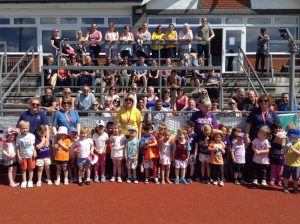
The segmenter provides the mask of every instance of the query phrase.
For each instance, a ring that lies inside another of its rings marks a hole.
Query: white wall
[[[198,1],[200,0],[151,0],[147,5],[147,9],[151,10],[160,9],[158,10],[165,9],[173,9],[171,10],[178,9],[197,9]]]
[[[283,0],[285,1],[279,0],[251,0],[251,3],[252,9],[300,9],[300,0]]]

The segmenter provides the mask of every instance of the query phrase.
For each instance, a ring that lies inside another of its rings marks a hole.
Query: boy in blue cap
[[[283,184],[284,182],[283,192],[288,193],[289,193],[288,187],[290,175],[293,179],[294,189],[292,193],[299,194],[298,185],[298,181],[300,174],[300,129],[290,129],[287,134],[289,140],[283,152],[285,155],[285,159],[283,173]]]

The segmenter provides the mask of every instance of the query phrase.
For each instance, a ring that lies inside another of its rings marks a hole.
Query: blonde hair
[[[202,126],[201,131],[204,132],[211,132],[212,130],[212,126],[208,124],[206,124]]]
[[[80,133],[84,133],[88,136],[86,137],[91,137],[91,129],[87,127],[82,127],[80,131]]]
[[[164,137],[166,134],[171,135],[171,131],[168,129],[167,128],[164,132]]]
[[[28,122],[29,121],[21,120],[18,125],[20,128],[24,127],[28,127],[29,128],[30,127],[30,123]]]
[[[270,129],[268,126],[263,126],[258,130],[264,133],[266,137],[266,139],[271,140],[272,137]]]
[[[187,130],[183,129],[185,128],[181,128],[177,130],[177,135],[183,134],[186,138],[187,136]]]
[[[47,126],[42,124],[36,129],[36,134],[40,137],[44,136],[42,135],[44,134],[45,135],[47,131]]]
[[[293,122],[289,122],[286,127],[287,132],[288,130],[296,128],[295,123]]]
[[[161,129],[167,129],[167,124],[164,122],[162,122],[159,126],[158,128]]]

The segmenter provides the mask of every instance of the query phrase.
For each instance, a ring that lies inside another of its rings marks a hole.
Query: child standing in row
[[[15,178],[16,178],[17,166],[18,165],[17,160],[17,156],[16,141],[17,133],[15,129],[13,128],[9,128],[5,130],[5,140],[3,144],[4,166],[8,167],[8,175],[9,185],[10,187],[14,187],[19,186],[19,183],[16,183]]]
[[[89,157],[93,150],[94,145],[93,141],[90,137],[91,130],[87,127],[83,127],[80,131],[80,138],[78,141],[77,156],[78,154],[77,161],[77,165],[79,169],[78,174],[78,182],[79,186],[83,186],[83,176],[84,170],[86,175],[86,179],[85,181],[86,185],[90,185],[90,179],[91,173]]]
[[[16,142],[18,159],[21,165],[22,175],[22,179],[21,188],[27,188],[25,187],[32,188],[33,186],[33,171],[35,167],[35,159],[36,155],[35,146],[35,137],[33,134],[29,133],[29,127],[30,125],[28,121],[26,121],[22,120],[19,124],[20,131],[21,133],[17,138]],[[27,170],[29,171],[28,182],[27,184],[27,173],[26,175]]]
[[[119,123],[114,123],[113,129],[113,133],[110,138],[109,143],[110,141],[111,152],[111,156],[113,163],[113,175],[110,181],[113,182],[116,180],[116,175],[117,177],[117,182],[120,183],[122,182],[121,173],[121,167],[122,161],[124,157],[125,142],[126,142],[125,136],[121,134],[121,124]]]
[[[211,153],[210,158],[210,163],[212,171],[212,175],[213,183],[215,185],[217,185],[219,180],[219,186],[224,186],[224,181],[223,183],[224,177],[224,166],[223,155],[221,155],[225,153],[225,145],[222,140],[223,136],[223,132],[219,130],[215,129],[212,133],[212,140],[209,144],[208,149],[209,149]]]
[[[298,186],[298,182],[300,174],[300,130],[298,129],[290,129],[287,134],[289,142],[288,143],[284,151],[285,159],[284,163],[283,176],[284,187],[283,188],[283,192],[288,193],[289,193],[288,186],[289,182],[289,178],[292,176],[294,187],[293,193],[298,194],[299,194]]]
[[[181,181],[185,186],[187,183],[187,182],[185,178],[186,173],[186,169],[187,167],[191,149],[190,145],[188,141],[187,131],[184,129],[179,129],[177,132],[177,138],[175,146],[174,158],[175,166],[175,174],[176,178],[175,180],[175,184],[178,184],[179,182],[179,171],[181,171]]]
[[[72,143],[72,145],[70,149],[70,158],[68,166],[69,182],[74,182],[78,181],[78,177],[77,160],[77,154],[75,151],[78,146],[77,144],[78,142],[79,137],[78,134],[78,129],[74,127],[70,129],[69,136]]]
[[[197,156],[198,150],[195,146],[196,142],[196,134],[194,131],[195,125],[193,121],[189,121],[185,123],[185,128],[187,132],[188,137],[188,141],[191,147],[190,156],[188,161],[189,169],[189,176],[187,179],[188,182],[192,182],[194,178],[195,169],[195,165],[197,161]]]
[[[102,183],[106,182],[105,172],[106,168],[105,170],[106,162],[105,164],[106,154],[107,143],[109,139],[109,138],[108,134],[105,131],[105,125],[103,120],[98,120],[96,130],[92,138],[94,142],[95,147],[94,150],[95,150],[94,153],[98,155],[98,161],[94,166],[94,182],[97,183],[99,182],[99,173],[98,175],[99,170],[99,166],[100,166],[101,172],[101,181]]]
[[[131,183],[132,180],[136,185],[138,182],[136,172],[136,170],[138,163],[139,142],[139,141],[136,136],[137,134],[137,129],[138,128],[129,126],[128,129],[128,130],[130,134],[129,138],[126,140],[125,153],[125,157],[128,174],[128,176],[127,183]]]
[[[42,182],[42,174],[44,169],[45,169],[47,180],[46,180],[48,185],[52,185],[51,176],[50,178],[51,152],[51,146],[49,142],[47,140],[47,135],[46,137],[47,131],[47,126],[45,125],[40,125],[37,129],[36,131],[35,146],[37,152],[36,165],[38,167],[37,180],[36,186],[41,188]]]
[[[160,159],[161,169],[161,179],[162,177],[161,183],[164,184],[165,184],[165,182],[172,184],[172,183],[169,178],[170,172],[171,159],[173,156],[172,157],[173,149],[173,144],[171,140],[171,133],[169,130],[165,130],[164,133],[164,138],[159,141],[158,144],[159,155]]]
[[[58,130],[54,145],[55,155],[54,160],[55,158],[56,168],[57,168],[56,173],[56,179],[53,183],[57,186],[60,185],[61,171],[63,168],[64,178],[64,184],[68,186],[69,181],[68,180],[68,170],[67,168],[70,157],[70,149],[72,145],[71,141],[69,137],[67,128],[63,126],[60,126]]]
[[[267,185],[266,179],[267,169],[267,168],[269,164],[269,153],[271,145],[270,144],[269,139],[271,139],[271,135],[270,130],[267,126],[262,126],[264,127],[260,128],[257,134],[257,138],[255,138],[252,142],[252,148],[254,152],[254,155],[252,160],[254,165],[253,185],[254,184],[258,184],[258,176],[261,180],[261,184],[265,186]]]
[[[202,176],[201,182],[207,184],[209,184],[210,183],[211,173],[210,163],[209,162],[211,153],[208,148],[211,134],[212,134],[212,126],[208,124],[206,124],[201,128],[201,132],[198,138],[198,142],[196,146],[198,149],[199,147],[199,160],[201,164],[201,168],[200,166],[201,172],[201,178]]]
[[[245,134],[241,132],[236,132],[235,137],[234,141],[233,139],[233,144],[231,150],[231,154],[233,162],[233,168],[234,184],[239,185],[242,181],[242,175],[245,163],[246,145],[244,142],[244,140]]]

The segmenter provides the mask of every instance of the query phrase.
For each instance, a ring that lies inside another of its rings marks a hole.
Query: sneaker
[[[126,182],[129,183],[131,183],[131,181],[129,177]]]
[[[68,185],[69,183],[69,181],[66,177],[64,180],[64,185]]]
[[[156,178],[154,178],[155,184],[159,184],[159,180],[156,176]]]
[[[261,185],[266,186],[267,186],[267,184],[266,180],[262,180],[261,183]]]
[[[234,184],[236,185],[240,185],[240,182],[236,179],[235,181],[234,179]]]
[[[121,177],[118,177],[117,180],[118,183],[122,183],[122,181]]]
[[[205,184],[207,180],[203,178],[203,179],[200,180],[200,183]]]
[[[188,177],[190,178],[187,178],[187,182],[193,182],[192,178]]]
[[[37,187],[41,187],[42,183],[41,181],[37,181],[36,185]]]
[[[28,182],[24,181],[21,183],[21,188],[26,188],[27,187],[27,183]]]
[[[185,185],[187,185],[188,184],[186,179],[184,178],[180,180],[182,181],[181,182]]]
[[[278,181],[277,186],[282,187],[283,185],[282,186],[282,181]]]
[[[90,180],[89,180],[85,182],[87,184],[85,185],[90,185]]]
[[[288,189],[289,188],[284,187],[283,190],[284,193],[290,193]]]
[[[60,180],[55,180],[54,183],[57,187],[58,186],[60,185]]]
[[[79,181],[78,184],[79,186],[83,186],[83,182],[81,181]]]
[[[275,181],[273,180],[271,180],[269,184],[270,186],[274,186],[275,185]]]
[[[27,186],[28,188],[32,188],[33,186],[33,181],[28,181]]]
[[[165,185],[167,183],[164,181],[165,180],[161,181],[161,184]]]
[[[179,184],[179,180],[180,179],[176,178],[174,183],[177,185]]]
[[[48,185],[52,185],[52,181],[49,179],[48,178],[47,183]]]
[[[254,179],[252,183],[256,185],[258,184],[258,180],[256,179]]]
[[[300,193],[298,189],[295,189],[291,192],[294,194],[299,194]]]
[[[224,182],[222,181],[220,181],[219,184],[219,186],[223,187],[224,186]]]
[[[116,178],[113,176],[110,180],[111,182],[115,182]]]
[[[134,178],[133,181],[135,184],[138,184],[138,179],[136,178]]]
[[[106,182],[106,178],[105,177],[101,177],[101,182],[104,183]]]
[[[149,184],[149,179],[147,178],[146,177],[144,183],[147,184]]]
[[[213,181],[212,183],[213,185],[217,185],[219,183],[217,181]]]
[[[95,177],[94,180],[95,183],[99,183],[99,177]]]

